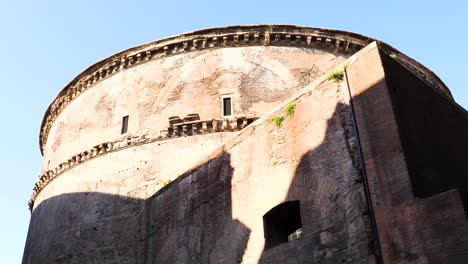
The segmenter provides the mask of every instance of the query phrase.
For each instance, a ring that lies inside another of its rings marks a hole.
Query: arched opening
[[[265,246],[265,250],[288,241],[296,239],[300,237],[302,233],[302,225],[300,211],[300,201],[289,201],[278,205],[266,213],[263,217],[264,228]]]

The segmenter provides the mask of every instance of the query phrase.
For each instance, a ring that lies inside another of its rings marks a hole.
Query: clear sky
[[[468,46],[468,1],[426,1],[395,0],[389,1],[299,1],[295,0],[281,1],[246,1],[242,0],[232,1],[162,1],[118,0],[42,1],[0,0],[0,105],[1,115],[0,138],[2,142],[0,149],[1,180],[0,191],[0,263],[20,263],[25,242],[30,215],[27,209],[27,202],[39,172],[41,160],[38,144],[39,129],[45,110],[61,89],[79,73],[95,62],[127,48],[165,37],[202,28],[238,24],[271,24],[280,23],[347,30],[377,38],[391,45],[430,68],[447,84],[459,104],[468,109],[468,80],[467,76]]]

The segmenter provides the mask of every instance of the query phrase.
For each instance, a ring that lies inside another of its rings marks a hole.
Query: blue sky
[[[449,87],[458,103],[468,109],[468,79],[466,75],[468,36],[466,26],[468,22],[466,1],[357,1],[253,1],[138,1],[87,1],[12,1],[0,0],[0,90],[1,130],[2,146],[0,150],[1,179],[0,192],[0,263],[20,263],[30,217],[27,207],[27,201],[39,172],[41,160],[38,144],[39,129],[45,110],[58,93],[69,81],[86,68],[97,61],[127,48],[172,35],[203,28],[236,24],[271,24],[280,23],[347,30],[374,37],[390,44],[433,70]]]

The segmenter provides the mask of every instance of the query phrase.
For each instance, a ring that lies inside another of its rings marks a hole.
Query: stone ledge
[[[208,49],[253,46],[278,46],[321,49],[331,52],[354,53],[370,43],[377,40],[362,35],[350,32],[328,29],[302,27],[291,25],[249,25],[245,26],[234,26],[206,29],[183,34],[152,42],[125,50],[101,61],[91,66],[75,78],[63,89],[49,106],[43,118],[39,140],[40,150],[43,153],[52,124],[67,105],[82,93],[96,84],[126,69],[145,63],[149,61],[183,53]],[[451,98],[449,90],[438,77],[422,65],[411,59],[412,63],[408,64],[414,71],[443,91],[447,96]],[[389,45],[379,41],[383,44],[392,52],[402,54]]]
[[[124,137],[111,142],[105,142],[95,146],[90,149],[77,154],[72,157],[51,170],[47,170],[39,176],[39,180],[35,183],[31,197],[28,203],[29,209],[32,213],[34,202],[41,190],[45,188],[51,181],[65,172],[80,164],[97,157],[133,146],[141,145],[174,138],[221,132],[233,132],[241,130],[256,120],[258,117],[240,117],[232,119],[220,119],[200,120],[193,122],[180,123],[169,127],[168,129],[153,133],[149,133],[137,136],[128,135]]]
[[[373,40],[354,33],[341,31],[278,25],[272,26],[262,25],[264,26],[238,26],[201,30],[157,41],[126,50],[101,61],[90,67],[74,79],[64,88],[50,105],[46,112],[41,126],[40,139],[40,148],[42,154],[44,149],[51,126],[58,116],[68,104],[85,91],[101,81],[128,68],[143,64],[149,61],[183,53],[208,49],[251,46],[283,46],[322,49],[334,52],[354,53]]]

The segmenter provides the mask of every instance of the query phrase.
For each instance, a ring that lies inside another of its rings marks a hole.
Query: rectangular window
[[[121,134],[123,134],[127,133],[128,128],[128,124],[129,116],[124,116],[122,120]]]
[[[223,97],[222,102],[223,117],[227,117],[232,116],[232,97]]]

